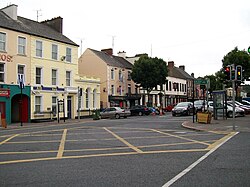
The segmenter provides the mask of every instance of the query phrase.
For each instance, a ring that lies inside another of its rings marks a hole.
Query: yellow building
[[[12,19],[5,19],[5,23],[3,25],[8,32],[17,31],[21,36],[26,38],[27,51],[23,56],[17,55],[19,59],[26,57],[25,74],[26,79],[25,83],[30,86],[29,107],[28,112],[29,119],[33,120],[50,119],[59,117],[74,118],[78,117],[78,108],[82,111],[87,110],[92,110],[100,107],[100,87],[100,79],[96,78],[90,78],[78,75],[78,45],[62,34],[62,27],[63,19],[59,17],[48,20],[42,22],[38,22],[17,16],[17,5],[10,5],[3,10],[0,14],[10,17]],[[8,73],[8,81],[11,82],[17,83],[17,78]],[[16,67],[12,66],[8,71],[12,72]],[[16,52],[14,50],[11,55],[15,56]],[[13,42],[14,46],[18,45]],[[62,111],[66,112],[64,115]],[[79,94],[80,90],[82,94]]]

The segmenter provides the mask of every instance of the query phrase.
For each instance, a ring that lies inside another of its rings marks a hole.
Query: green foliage
[[[203,78],[206,78],[210,80],[210,86],[209,91],[210,93],[216,90],[222,90],[223,88],[223,80],[224,82],[223,73],[220,71],[219,71],[214,74],[216,75],[207,75]]]
[[[232,64],[235,64],[235,68],[237,65],[241,65],[243,70],[243,80],[246,79],[248,79],[250,76],[250,55],[246,52],[248,51],[242,50],[242,51],[235,47],[236,48],[231,51],[222,59],[223,67],[225,67]]]
[[[147,55],[144,55],[139,58],[139,60],[135,62],[132,71],[131,76],[133,81],[138,84],[149,93],[153,90],[154,87],[157,87],[157,85],[162,85],[166,83],[166,77],[168,76],[166,62],[161,59],[148,57]]]

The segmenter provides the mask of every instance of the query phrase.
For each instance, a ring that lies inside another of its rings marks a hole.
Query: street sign
[[[194,84],[205,85],[207,84],[207,80],[199,79],[195,79],[194,82]]]

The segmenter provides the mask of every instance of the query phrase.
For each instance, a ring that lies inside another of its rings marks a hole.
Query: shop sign
[[[11,56],[7,54],[1,54],[0,52],[0,61],[7,62],[12,62],[12,56]]]
[[[10,90],[8,89],[0,89],[0,97],[10,97]]]

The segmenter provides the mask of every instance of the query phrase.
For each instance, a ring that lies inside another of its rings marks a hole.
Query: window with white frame
[[[89,89],[86,89],[86,98],[85,96],[86,102],[86,108],[89,108]]]
[[[66,86],[71,86],[71,71],[66,71]]]
[[[114,80],[115,78],[114,73],[114,69],[112,67],[111,72],[111,80]]]
[[[96,101],[97,103],[96,98],[96,88],[93,92],[93,108],[96,108]]]
[[[35,96],[35,113],[38,113],[42,111],[42,96]]]
[[[71,62],[72,58],[72,49],[67,47],[66,50],[66,60],[67,62]]]
[[[42,57],[43,51],[43,45],[42,41],[36,41],[36,56],[38,57]]]
[[[0,32],[0,51],[6,51],[6,33],[4,33]]]
[[[38,67],[36,67],[36,84],[42,84],[42,68]]]
[[[123,71],[119,70],[119,81],[122,82],[123,82],[123,77],[122,72]]]
[[[24,77],[25,71],[24,73],[25,69],[25,66],[23,65],[18,65],[17,72],[18,70],[18,78],[20,78],[24,84],[25,81]]]
[[[18,54],[25,55],[26,53],[26,38],[18,36]]]
[[[54,116],[57,114],[57,97],[56,96],[52,96],[52,112]]]
[[[57,69],[52,69],[51,75],[52,79],[52,85],[57,85]]]
[[[131,71],[128,71],[128,80],[131,80]]]
[[[54,44],[52,44],[52,59],[54,60],[58,60],[58,45]]]
[[[4,63],[0,63],[0,82],[4,82],[5,72],[5,64]]]

